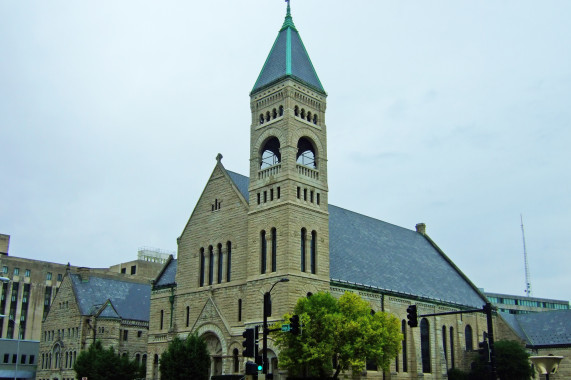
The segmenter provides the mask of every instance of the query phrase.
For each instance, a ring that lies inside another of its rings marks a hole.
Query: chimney
[[[79,276],[81,281],[84,282],[89,282],[89,277],[90,269],[86,267],[81,267],[77,268],[77,273]]]
[[[423,235],[426,235],[426,224],[424,223],[417,223],[415,227],[417,232]]]

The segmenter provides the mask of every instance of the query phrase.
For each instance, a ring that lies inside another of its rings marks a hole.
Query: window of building
[[[10,271],[9,270],[8,266],[3,266],[2,271],[5,275],[6,274]]]
[[[272,269],[272,272],[276,272],[277,268],[277,235],[276,228],[272,228],[271,231],[272,261],[271,265]]]
[[[234,348],[233,351],[233,371],[234,373],[238,373],[239,371],[239,350],[236,348]]]
[[[466,351],[472,351],[473,349],[473,342],[472,329],[470,325],[466,325],[465,330],[465,335]]]
[[[185,322],[186,327],[189,327],[190,319],[190,306],[186,306],[186,324]]]
[[[17,360],[17,356],[18,355],[14,354],[12,356],[12,364],[16,364]]]
[[[223,269],[223,261],[222,244],[219,243],[217,247],[218,251],[218,259],[217,268],[218,266],[217,275],[217,280],[218,284],[222,283]]]
[[[164,322],[163,324],[164,320],[164,310],[161,310],[160,313],[160,330],[164,329],[163,328]]]
[[[63,275],[62,274],[58,274],[57,277],[57,281],[61,282],[63,278]]]
[[[18,276],[19,274],[19,268],[14,268],[13,276],[14,274],[14,276]]]
[[[137,333],[137,337],[140,338],[142,337],[143,332],[140,330],[138,330]]]
[[[302,137],[298,142],[298,149],[296,159],[297,163],[311,168],[317,168],[316,162],[316,158],[315,149],[313,145],[312,141],[305,137]]]
[[[270,137],[264,145],[262,149],[262,153],[260,163],[260,170],[277,164],[281,162],[280,144],[279,140],[275,137]]]
[[[130,269],[130,271],[131,275],[135,275],[137,270],[137,269],[136,265],[132,265]]]
[[[447,344],[447,331],[446,326],[442,326],[442,342],[444,357],[445,361],[446,369],[448,369],[448,363]]]
[[[420,323],[421,341],[422,369],[423,373],[431,373],[430,345],[430,340],[429,323],[427,319],[423,318]]]
[[[306,271],[306,229],[302,227],[301,232],[301,237],[300,241],[301,245],[300,249],[301,251],[301,271],[304,272]]]
[[[278,185],[277,190],[277,198],[280,199],[281,195],[281,189]]]
[[[128,330],[123,330],[123,341],[127,341],[128,339]]]
[[[26,364],[27,355],[26,354],[22,354],[20,358],[20,364]]]
[[[238,321],[241,321],[242,319],[242,299],[239,299],[238,302]]]
[[[265,274],[266,270],[267,252],[267,247],[266,234],[265,230],[262,230],[260,234],[261,252],[261,263],[260,272],[261,274]]]
[[[47,272],[46,276],[46,280],[52,280],[52,274],[51,272]]]
[[[9,361],[9,357],[10,355],[6,353],[5,352],[4,357],[3,363],[8,363]]]
[[[214,257],[213,246],[209,246],[209,280],[208,284],[211,285],[213,284],[214,270]]]
[[[31,273],[30,269],[26,269],[25,272],[25,277],[30,277]]]
[[[121,272],[122,274],[126,274],[126,268],[121,268]]]
[[[205,259],[204,248],[200,248],[200,281],[199,283],[200,287],[204,286],[205,268]]]
[[[310,269],[312,274],[316,274],[316,246],[317,242],[316,231],[312,231],[311,237],[310,254]]]
[[[231,281],[231,258],[232,250],[231,243],[229,240],[226,244],[227,250],[227,266],[226,281],[229,282]]]

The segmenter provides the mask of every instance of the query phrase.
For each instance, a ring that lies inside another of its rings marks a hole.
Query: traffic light
[[[247,361],[246,364],[245,368],[246,372],[245,374],[248,375],[257,375],[259,372],[258,368],[259,368],[258,364],[255,363],[251,361]]]
[[[407,314],[408,324],[411,328],[419,326],[418,325],[417,306],[415,305],[410,305],[407,309]]]
[[[478,351],[481,361],[485,363],[489,363],[490,361],[490,354],[489,345],[488,343],[485,339],[483,342],[479,342],[479,347]]]
[[[255,353],[254,352],[256,344],[255,343],[255,329],[253,328],[248,328],[242,334],[245,339],[242,344],[244,348],[243,352],[242,353],[243,357],[254,357]]]
[[[294,315],[289,319],[290,321],[290,332],[294,335],[300,335],[301,332],[300,327],[300,322],[299,317],[298,315]]]

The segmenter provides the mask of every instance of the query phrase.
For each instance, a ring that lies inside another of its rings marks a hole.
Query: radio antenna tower
[[[521,214],[520,215],[521,225],[523,244],[524,266],[525,264],[525,275],[526,287],[525,292],[528,297],[532,296],[531,295],[531,284],[529,267],[528,263],[526,246],[525,235],[524,231],[523,218]]]

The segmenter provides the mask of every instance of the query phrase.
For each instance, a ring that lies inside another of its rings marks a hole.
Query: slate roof
[[[469,281],[428,238],[414,231],[391,224],[329,204],[330,266],[330,276],[332,280],[369,287],[456,304],[479,308],[483,306],[486,301]],[[249,178],[233,172],[231,177],[244,196],[247,197]]]
[[[227,172],[238,189],[248,202],[249,202],[249,194],[248,190],[249,184],[249,178],[247,177],[234,172],[230,171],[227,170]]]
[[[252,94],[275,83],[283,78],[290,77],[300,81],[325,95],[325,91],[323,88],[299,34],[293,22],[288,1],[287,12],[284,23],[276,39],[253,88]]]
[[[99,309],[107,300],[111,301],[117,313],[122,319],[126,319],[144,321],[149,321],[150,305],[150,293],[151,289],[150,284],[143,284],[93,276],[93,274],[89,274],[89,281],[83,282],[79,274],[69,274],[79,307],[81,315],[91,315],[95,309]]]
[[[515,315],[501,312],[498,313],[512,328],[520,338],[524,339],[528,346],[536,348],[542,347],[565,346],[571,346],[571,310],[559,310],[555,311],[541,312]]]
[[[172,259],[167,265],[167,266],[160,274],[154,285],[154,288],[158,288],[173,285],[175,284],[176,273],[177,267],[177,259]]]
[[[106,318],[120,319],[120,317],[119,315],[113,307],[112,305],[106,304],[105,304],[104,308],[99,315],[99,317]]]

